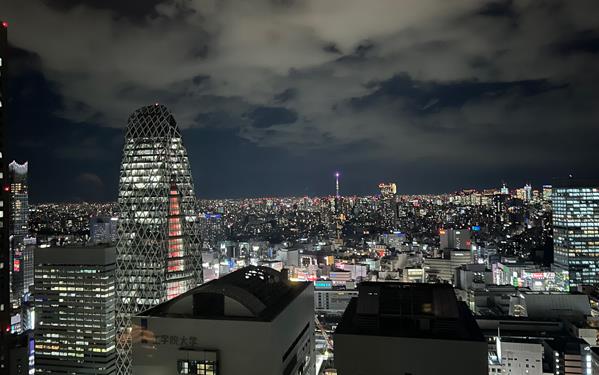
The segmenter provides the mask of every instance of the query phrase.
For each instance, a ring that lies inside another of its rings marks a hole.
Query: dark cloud
[[[339,49],[335,43],[327,43],[323,48],[324,51],[327,52],[334,54],[340,54],[342,53]]]
[[[508,82],[482,82],[474,80],[470,81],[445,82],[441,83],[437,82],[415,81],[406,74],[399,74],[385,81],[369,83],[366,87],[375,88],[373,92],[365,96],[351,99],[350,102],[353,107],[359,110],[367,107],[376,106],[384,99],[401,99],[403,109],[413,112],[429,113],[438,112],[446,108],[461,107],[470,101],[481,101],[489,99],[495,99],[508,95],[530,96],[553,90],[563,88],[564,85],[551,84],[546,80],[531,80]]]
[[[157,15],[155,10],[156,6],[165,1],[162,0],[129,0],[125,1],[119,0],[45,0],[46,4],[53,8],[66,12],[78,7],[87,7],[114,12],[116,15],[129,18],[133,20],[141,20],[146,17]]]
[[[580,53],[590,53],[595,54],[599,53],[599,28],[595,30],[586,30],[578,32],[568,40],[560,42],[553,46],[556,52],[560,55],[570,55]]]
[[[295,122],[298,118],[297,114],[294,112],[282,107],[259,107],[250,112],[247,116],[252,122],[253,126],[260,128],[266,128],[275,125],[290,124]]]
[[[281,104],[293,99],[297,94],[296,90],[292,88],[288,88],[281,92],[276,94],[273,98],[274,103]]]
[[[483,3],[482,9],[478,10],[478,14],[482,16],[497,17],[504,17],[512,19],[517,15],[514,8],[513,0],[492,0]]]
[[[115,195],[124,125],[129,114],[139,106],[160,101],[171,108],[187,142],[198,189],[205,196],[260,194],[260,181],[265,194],[328,193],[330,172],[342,168],[346,190],[365,194],[382,179],[396,179],[408,192],[446,190],[460,186],[489,184],[502,180],[547,182],[550,177],[571,173],[589,175],[597,173],[598,148],[593,143],[599,136],[599,96],[597,0],[537,0],[515,1],[362,0],[240,1],[167,0],[133,1],[58,0],[38,1],[6,0],[0,3],[0,11],[10,22],[9,39],[12,45],[11,76],[12,151],[17,158],[31,160],[32,200],[50,200],[87,196],[76,192],[84,187],[77,179],[83,172],[97,175],[105,185],[85,198],[110,199]],[[48,186],[53,179],[75,182],[68,188]],[[441,170],[439,179],[432,178],[437,164]]]

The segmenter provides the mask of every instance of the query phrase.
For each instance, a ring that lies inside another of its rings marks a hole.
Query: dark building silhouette
[[[334,334],[335,350],[335,366],[340,375],[384,374],[412,374],[417,375],[460,374],[487,375],[487,358],[488,350],[486,341],[466,304],[458,301],[452,287],[446,284],[423,284],[384,282],[365,282],[359,285],[359,296],[351,300]]]
[[[8,373],[9,369],[9,352],[11,335],[10,328],[11,319],[10,314],[10,257],[9,234],[9,213],[10,199],[6,158],[7,101],[7,28],[8,26],[6,22],[0,20],[0,190],[0,297],[0,374]]]

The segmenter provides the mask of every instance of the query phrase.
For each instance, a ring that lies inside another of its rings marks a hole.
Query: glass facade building
[[[9,175],[11,198],[11,236],[20,237],[21,241],[28,233],[28,216],[29,212],[28,197],[28,186],[27,181],[28,167],[28,163],[20,164],[13,160],[9,165]]]
[[[52,247],[35,249],[35,278],[33,292],[37,322],[35,330],[35,368],[37,374],[77,374],[112,375],[116,374],[115,325],[115,274],[116,252],[114,247]]]
[[[554,262],[556,267],[568,271],[569,283],[571,289],[581,285],[599,285],[599,180],[585,180],[569,179],[557,181],[553,184],[552,196],[553,218]]]
[[[29,213],[27,175],[28,171],[28,163],[18,164],[15,160],[8,165],[10,188],[10,248],[11,256],[10,260],[11,278],[11,302],[14,310],[18,310],[21,305],[21,301],[25,292],[24,273],[24,253],[25,247],[24,240],[28,233],[28,219]]]
[[[129,117],[121,166],[118,203],[119,210],[117,254],[117,366],[119,374],[131,374],[131,316],[190,290],[202,282],[201,243],[199,233],[199,221],[196,211],[196,201],[188,157],[178,128],[172,115],[165,106],[159,104],[138,109]]]

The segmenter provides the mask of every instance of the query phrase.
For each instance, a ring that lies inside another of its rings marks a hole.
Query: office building
[[[423,268],[427,279],[434,282],[439,281],[451,283],[456,283],[456,269],[465,265],[472,264],[474,259],[471,252],[467,250],[451,250],[447,249],[443,252],[443,256],[439,258],[425,258],[424,261]]]
[[[90,230],[90,242],[93,244],[114,244],[118,239],[118,234],[117,230],[118,218],[114,217],[98,216],[90,218],[89,226]]]
[[[482,289],[493,283],[493,275],[491,270],[484,264],[466,264],[456,268],[454,277],[455,287],[463,290],[478,289]]]
[[[28,328],[23,320],[27,314],[32,312],[28,310],[32,307],[24,304],[28,299],[31,291],[30,289],[34,283],[34,253],[35,245],[28,244],[25,241],[15,252],[12,260],[11,285],[12,311],[11,328],[11,332],[16,333],[20,333]]]
[[[440,249],[450,249],[471,250],[472,246],[471,237],[471,233],[470,229],[463,229],[459,230],[453,229],[442,229],[439,231],[440,243]]]
[[[517,198],[525,202],[530,202],[532,199],[532,187],[530,184],[526,184],[523,188],[519,189],[516,190],[516,194]]]
[[[299,267],[300,263],[300,249],[296,248],[284,248],[279,250],[278,254],[279,258],[283,263],[285,267]]]
[[[89,374],[112,375],[116,373],[115,326],[115,279],[116,257],[115,249],[110,247],[50,247],[35,249],[35,278],[33,295],[35,302],[36,319],[35,340],[35,366],[37,374]]]
[[[380,183],[378,186],[380,190],[381,196],[384,200],[385,199],[391,198],[396,195],[397,191],[397,187],[395,183]]]
[[[11,276],[11,303],[14,310],[18,311],[25,291],[24,275],[24,268],[22,264],[24,260],[25,245],[24,240],[28,233],[28,219],[29,213],[27,175],[28,169],[28,163],[18,164],[15,160],[8,165],[9,172],[10,194],[10,246],[11,260],[10,258]]]
[[[359,296],[351,301],[334,335],[335,351],[335,366],[339,375],[368,374],[415,374],[422,375],[455,374],[480,375],[487,374],[488,350],[486,341],[466,304],[458,301],[451,286],[443,284],[411,284],[388,282],[365,282],[359,285]]]
[[[549,202],[553,199],[551,198],[552,194],[552,185],[543,185],[542,190],[542,197],[543,201],[545,201]]]
[[[223,218],[221,213],[205,213],[202,215],[200,215],[200,229],[201,237],[203,242],[211,247],[216,247],[218,243],[224,239],[226,231]]]
[[[13,160],[8,166],[9,170],[10,193],[11,199],[11,236],[20,238],[21,240],[28,235],[28,219],[29,215],[28,192],[27,173],[28,175],[28,162],[20,164]]]
[[[291,282],[285,279],[283,274],[270,268],[249,266],[202,285],[176,298],[148,310],[134,317],[133,375],[192,374],[219,375],[256,374],[315,374],[314,341],[314,300],[312,284],[305,282]]]
[[[122,375],[130,374],[130,317],[186,292],[202,282],[201,244],[199,237],[198,219],[195,210],[196,201],[188,157],[180,133],[173,116],[165,106],[156,104],[138,109],[129,117],[121,166],[118,201],[120,215],[118,220],[119,236],[117,247],[117,360],[118,373]]]
[[[0,375],[9,372],[9,348],[11,337],[11,325],[10,262],[9,229],[9,225],[10,187],[7,180],[6,148],[7,110],[7,54],[8,50],[7,33],[8,24],[4,21],[0,21]]]
[[[579,338],[569,337],[559,337],[553,340],[547,340],[543,341],[545,358],[553,358],[548,361],[550,373],[557,375],[592,375],[592,360],[590,346],[583,340]]]
[[[557,269],[568,271],[569,285],[571,289],[584,284],[599,285],[599,180],[567,179],[554,181],[552,195],[553,220],[554,262]]]
[[[358,293],[357,289],[349,288],[345,286],[334,286],[331,280],[318,280],[314,282],[315,287],[314,294],[315,313],[341,315],[345,311],[351,299],[358,296]]]
[[[497,373],[517,375],[543,375],[543,358],[544,348],[542,342],[535,340],[502,339],[499,337],[496,339],[497,371],[489,371],[490,374]]]

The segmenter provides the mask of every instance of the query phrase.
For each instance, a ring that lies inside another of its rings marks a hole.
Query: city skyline
[[[198,196],[205,198],[324,195],[332,192],[329,176],[337,170],[343,171],[343,192],[362,196],[374,192],[379,181],[397,181],[401,193],[443,193],[469,187],[496,187],[502,180],[515,187],[530,181],[542,184],[564,176],[593,177],[599,174],[598,151],[592,141],[598,137],[596,99],[598,32],[593,19],[599,5],[591,1],[514,2],[504,1],[466,1],[440,6],[434,2],[380,2],[378,7],[355,1],[325,5],[310,1],[258,1],[247,9],[224,2],[219,8],[197,1],[100,2],[89,0],[50,3],[9,0],[0,4],[0,13],[9,25],[11,66],[9,70],[10,100],[9,159],[30,162],[31,201],[108,201],[116,199],[122,134],[129,111],[158,101],[172,108],[187,141]],[[52,40],[65,41],[55,49]]]
[[[202,375],[277,374],[292,375],[436,375],[443,372],[467,375],[599,375],[599,92],[599,2],[595,0],[250,0],[0,0],[0,374]]]
[[[505,189],[512,194],[519,190],[523,190],[529,185],[533,191],[542,192],[544,188],[552,186],[552,183],[569,178],[576,179],[580,177],[570,176],[554,177],[545,182],[532,183],[528,180],[521,185],[509,185],[503,179],[496,186],[484,185],[475,187],[471,186],[458,186],[454,189],[445,191],[436,190],[424,192],[402,192],[398,186],[397,191],[394,195],[407,197],[426,196],[449,196],[471,191],[481,193],[493,191],[501,192]],[[331,192],[325,192],[321,194],[300,194],[262,195],[258,194],[254,195],[224,196],[210,197],[202,196],[196,192],[196,198],[200,201],[254,200],[259,199],[284,199],[303,198],[303,197],[316,199],[320,198],[335,197],[336,193],[335,174],[333,174],[333,179]],[[118,196],[110,200],[83,200],[78,197],[75,199],[67,200],[41,201],[35,201],[31,203],[33,206],[53,204],[64,205],[85,203],[105,205],[106,204],[117,204]],[[381,180],[371,186],[366,187],[366,192],[362,194],[358,194],[352,191],[343,193],[341,189],[339,196],[351,198],[356,197],[371,197],[382,196],[380,188],[380,184],[392,184],[399,185],[395,181],[387,180],[383,181]],[[340,186],[342,180],[340,176]]]

